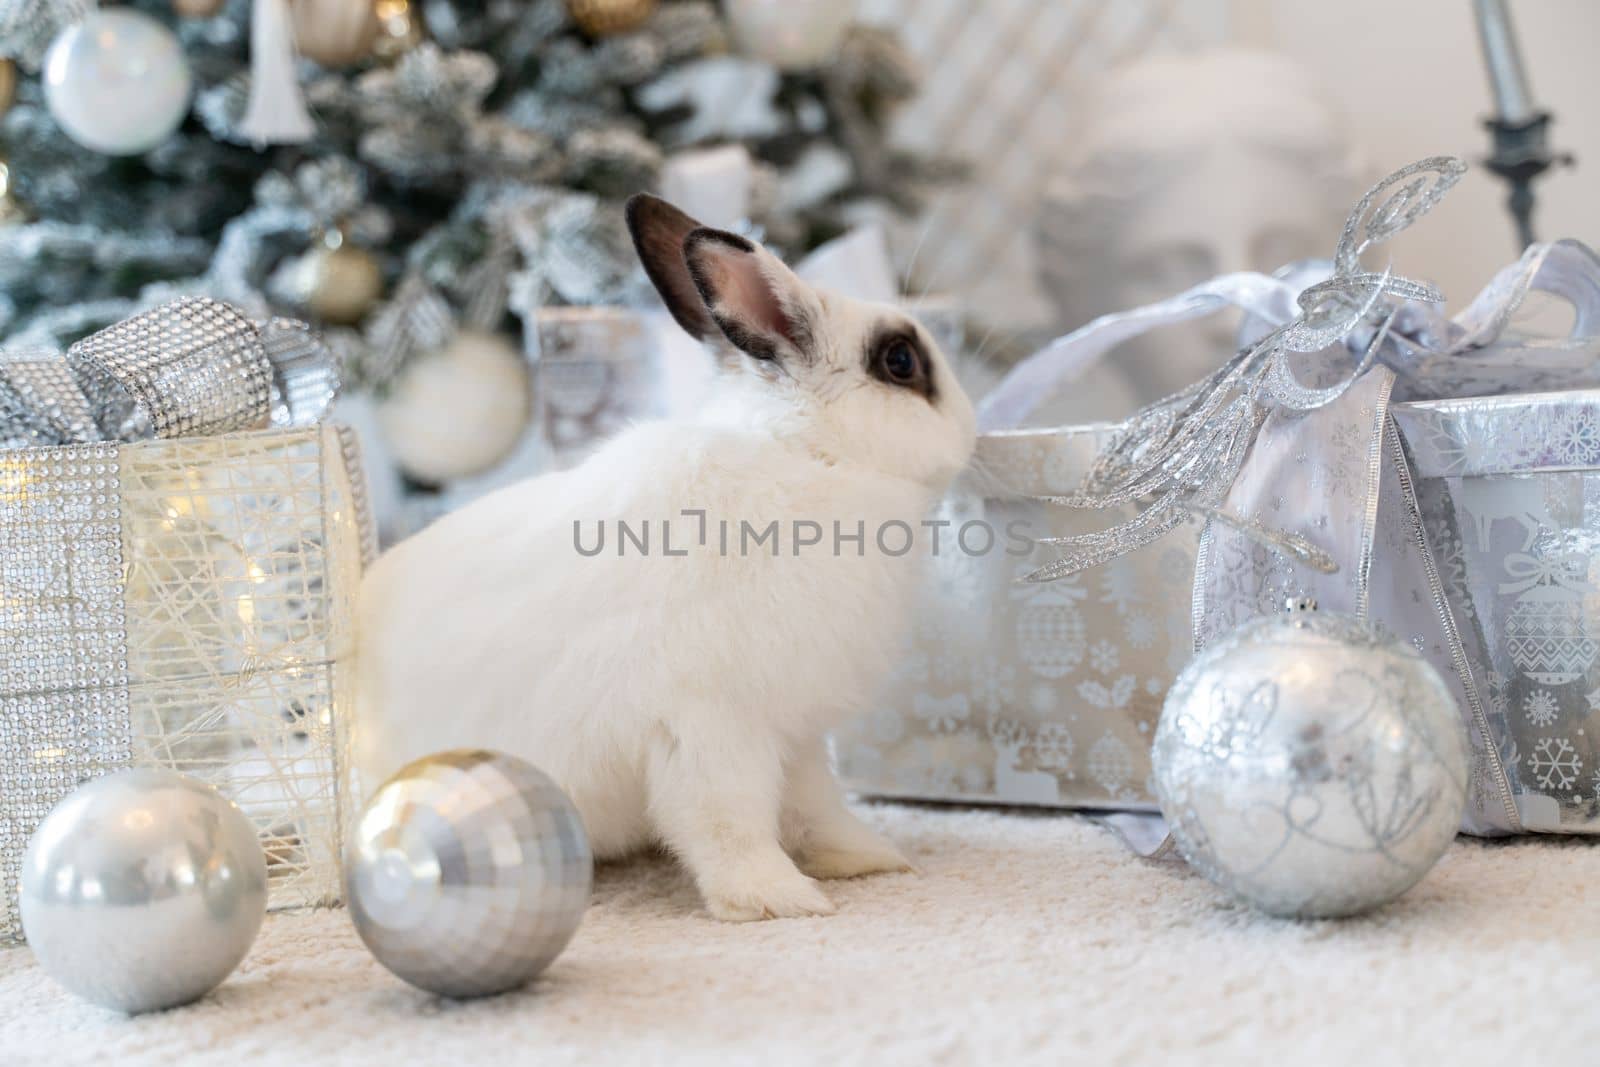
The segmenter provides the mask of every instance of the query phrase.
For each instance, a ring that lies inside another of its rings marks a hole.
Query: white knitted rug
[[[1067,815],[871,805],[866,815],[904,845],[923,873],[830,884],[840,913],[830,918],[725,926],[705,917],[687,880],[664,859],[601,868],[593,906],[574,942],[540,982],[524,992],[472,1003],[451,1003],[416,992],[388,975],[365,953],[341,911],[270,917],[250,956],[231,980],[197,1005],[131,1020],[75,1001],[39,972],[26,948],[0,952],[0,1063],[304,1067],[320,1063],[519,1065],[739,1062],[760,1064],[1129,1063],[1435,1064],[1527,1063],[1567,1067],[1600,1061],[1600,849],[1575,841],[1458,842],[1421,887],[1378,916],[1332,924],[1267,920],[1229,902],[1180,865],[1140,862],[1099,827]]]

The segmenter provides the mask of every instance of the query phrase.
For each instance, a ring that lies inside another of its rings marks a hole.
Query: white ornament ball
[[[1180,674],[1169,692],[1153,746],[1154,781],[1163,813],[1180,850],[1191,865],[1213,882],[1272,915],[1306,918],[1347,916],[1380,906],[1407,891],[1432,868],[1457,833],[1467,798],[1470,747],[1456,704],[1438,672],[1413,649],[1347,616],[1302,613],[1251,622],[1200,653]]]
[[[825,66],[836,54],[845,32],[855,18],[855,0],[727,0],[725,11],[732,37],[738,51],[746,57],[767,62],[789,72]]]
[[[130,1013],[164,1009],[196,1000],[225,980],[247,953],[265,915],[268,874],[264,852],[250,820],[207,784],[169,770],[139,767],[88,781],[60,802],[37,828],[23,857],[18,904],[25,937],[43,969],[69,990],[102,1006]]]
[[[417,356],[401,370],[378,410],[379,423],[396,462],[410,477],[425,484],[440,485],[487,470],[509,454],[526,430],[531,408],[528,365],[517,347],[501,335],[462,329],[442,351]]]
[[[49,111],[68,136],[84,147],[113,156],[144,153],[162,143],[182,122],[189,105],[192,82],[189,64],[175,35],[154,18],[133,10],[114,8],[92,13],[61,32],[49,48],[41,75]]]

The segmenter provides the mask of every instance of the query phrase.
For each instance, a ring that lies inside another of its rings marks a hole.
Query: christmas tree
[[[238,303],[256,316],[285,313],[313,320],[345,360],[347,387],[383,393],[411,362],[448,344],[462,329],[513,339],[542,307],[633,305],[650,298],[624,229],[621,199],[662,185],[664,171],[680,166],[691,180],[712,146],[748,154],[739,224],[789,256],[806,251],[877,211],[914,212],[921,191],[953,173],[946,163],[909,157],[888,147],[887,125],[896,105],[916,92],[916,69],[888,31],[850,24],[850,0],[726,0],[350,0],[139,0],[95,10],[81,0],[0,0],[0,90],[9,85],[0,142],[8,183],[0,182],[0,333],[10,345],[61,345],[177,293],[205,293]]]

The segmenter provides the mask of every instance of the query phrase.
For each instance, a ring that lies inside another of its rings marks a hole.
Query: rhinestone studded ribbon
[[[73,344],[64,358],[52,352],[30,351],[0,355],[0,447],[11,448],[210,435],[234,431],[314,423],[324,415],[338,392],[338,369],[328,349],[304,323],[276,319],[259,327],[231,305],[205,298],[184,298],[133,317]]]
[[[259,327],[229,305],[207,299],[182,299],[127,320],[74,344],[65,356],[43,350],[0,354],[0,887],[0,943],[21,936],[10,895],[29,834],[57,801],[80,782],[132,760],[122,524],[120,485],[120,443],[315,423],[325,414],[337,391],[337,370],[325,346],[302,324],[282,319]]]

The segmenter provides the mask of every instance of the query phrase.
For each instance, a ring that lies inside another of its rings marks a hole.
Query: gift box
[[[1437,668],[1456,700],[1473,745],[1471,790],[1462,828],[1473,833],[1600,832],[1600,757],[1589,744],[1590,718],[1600,710],[1600,605],[1590,546],[1600,543],[1600,509],[1589,505],[1600,462],[1600,258],[1576,241],[1534,245],[1454,318],[1439,313],[1442,295],[1393,271],[1367,270],[1361,257],[1425,215],[1464,173],[1460,162],[1442,157],[1419,162],[1384,179],[1356,206],[1332,261],[1291,266],[1275,275],[1227,275],[1152,305],[1104,316],[1020,363],[979,405],[982,467],[992,442],[1119,343],[1148,330],[1238,307],[1247,313],[1238,353],[1208,378],[1102,432],[1088,456],[1078,452],[1089,431],[1057,432],[1054,460],[1071,475],[1036,492],[1046,510],[1045,559],[1003,597],[998,583],[965,602],[942,600],[918,626],[963,628],[967,657],[994,653],[996,629],[1033,582],[1074,589],[1119,563],[1155,576],[1147,585],[1167,624],[1192,628],[1192,648],[1201,648],[1248,620],[1310,598],[1325,610],[1353,615],[1412,644]],[[853,784],[865,791],[948,798],[950,780],[979,784],[965,797],[986,797],[989,749],[924,744],[906,766],[929,763],[924,786],[855,736],[896,738],[923,708],[979,706],[988,676],[973,672],[956,690],[923,695],[901,681],[882,712],[846,733],[839,757]],[[1515,324],[1531,293],[1567,302],[1574,309],[1568,334],[1545,337]],[[1179,543],[1197,518],[1202,520],[1190,575],[1166,581],[1148,553]],[[1071,728],[1105,691],[1089,685],[1033,722],[1033,732]],[[1149,807],[1112,792],[1090,799],[1059,793],[1062,805]],[[1078,632],[1076,621],[1059,624],[1050,647],[1071,660]],[[1160,692],[1184,657],[1175,657],[1147,685]],[[1021,790],[1050,803],[1042,778]],[[987,616],[983,625],[952,618],[961,613]],[[1117,606],[1103,603],[1095,617],[1105,623]],[[915,656],[902,675],[923,676]]]
[[[551,307],[538,311],[539,354],[536,366],[536,420],[543,429],[556,468],[573,465],[598,444],[632,423],[665,415],[672,407],[671,376],[653,314],[622,308]]]
[[[260,329],[224,304],[188,299],[141,315],[75,345],[66,358],[28,353],[0,359],[0,523],[0,854],[0,940],[20,938],[14,881],[31,833],[57,801],[86,779],[128,766],[163,766],[207,781],[236,803],[258,828],[268,858],[271,907],[333,904],[340,892],[341,829],[353,806],[343,751],[350,702],[353,601],[364,558],[373,544],[354,437],[317,421],[336,388],[326,351],[303,328],[279,322]]]
[[[1073,492],[1112,433],[1110,425],[1059,429],[1003,431],[980,436],[974,473],[948,495],[934,521],[949,523],[915,614],[919,621],[891,686],[871,712],[835,732],[832,743],[839,772],[847,787],[876,795],[1001,804],[1154,810],[1148,749],[1168,686],[1190,654],[1189,617],[1172,606],[1187,599],[1195,561],[1195,532],[1183,528],[1137,552],[1056,583],[1027,583],[1019,580],[1052,560],[1054,551],[1039,539],[1085,532],[1101,519],[1039,503],[1038,496]]]
[[[1508,795],[1522,830],[1600,833],[1600,525],[1600,391],[1571,391],[1405,404],[1396,408],[1396,419],[1407,443],[1429,540],[1448,601],[1481,675],[1480,688],[1501,779],[1485,772],[1485,800]]]

